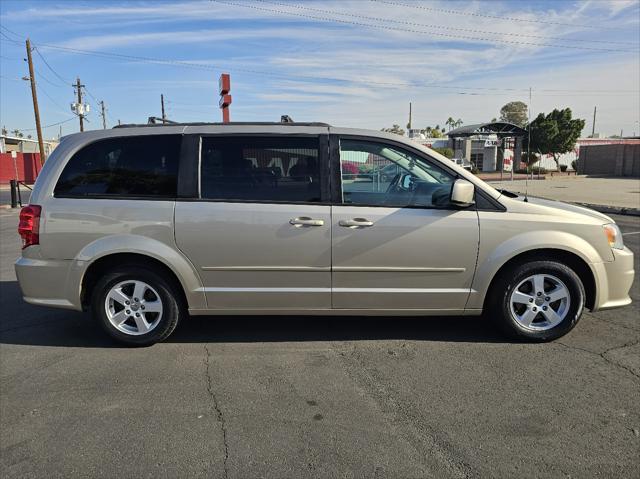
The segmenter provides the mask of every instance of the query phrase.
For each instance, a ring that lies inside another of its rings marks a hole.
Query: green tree
[[[523,102],[519,101],[514,101],[506,104],[501,108],[500,113],[500,121],[506,122],[514,124],[524,128],[526,126],[528,117],[528,109],[527,105]]]
[[[552,155],[557,167],[559,168],[559,156],[573,150],[578,139],[585,124],[585,120],[579,119],[572,119],[572,113],[570,108],[566,108],[561,110],[555,109],[547,115],[540,113],[530,125],[531,150],[536,151],[541,154],[547,154]]]
[[[442,131],[440,130],[439,125],[436,128],[428,126],[426,128],[421,130],[421,133],[425,135],[428,138],[442,138],[444,135]]]
[[[459,127],[463,124],[463,119],[462,121],[459,117],[453,124],[454,128],[458,128]]]
[[[449,127],[449,131],[454,127],[455,121],[452,117],[450,117],[446,120],[445,124]]]
[[[532,152],[528,155],[526,151],[522,153],[521,158],[521,162],[526,164],[528,169],[526,170],[531,171],[531,169],[540,159],[538,155],[536,153]]]
[[[399,124],[395,124],[390,128],[383,128],[381,131],[393,133],[397,134],[401,136],[404,136],[405,132],[405,130],[401,128]]]
[[[438,148],[432,147],[431,149],[441,154],[449,159],[453,158],[454,154],[454,150],[450,148],[446,147],[442,148]]]

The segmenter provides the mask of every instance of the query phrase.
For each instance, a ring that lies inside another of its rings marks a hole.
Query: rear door
[[[200,136],[194,149],[198,157],[196,198],[179,200],[176,204],[175,221],[177,245],[190,259],[200,272],[209,309],[217,310],[256,311],[298,309],[327,309],[331,307],[331,219],[328,201],[328,136],[320,134],[278,135],[237,135]]]
[[[336,180],[338,187],[337,203],[333,208],[332,275],[333,307],[343,309],[369,309],[462,311],[469,295],[476,264],[479,239],[478,217],[475,208],[459,209],[448,204],[455,173],[423,155],[400,144],[374,138],[332,137],[332,143],[339,142],[339,148],[331,148],[332,156],[339,154],[340,178]]]

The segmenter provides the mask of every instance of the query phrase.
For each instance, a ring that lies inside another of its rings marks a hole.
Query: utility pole
[[[78,76],[76,83],[77,96],[77,100],[76,113],[78,114],[79,120],[80,132],[84,132],[84,108],[82,102],[82,87],[85,87],[81,83]]]
[[[595,133],[596,115],[596,106],[594,106],[593,120],[592,129],[592,133],[591,137],[593,138],[595,137]]]
[[[164,124],[166,123],[166,119],[164,103],[164,97],[162,93],[161,95],[161,110],[162,116],[161,114],[162,119],[162,123]]]
[[[106,129],[106,121],[105,110],[104,101],[100,101],[101,108],[101,112],[103,127],[103,129]]]
[[[29,77],[31,88],[35,119],[39,148],[41,164],[44,164],[45,158],[45,154],[42,133],[39,110],[37,98],[35,75],[34,70],[31,53],[31,46],[30,41],[28,38],[26,41],[27,58],[29,70]]]

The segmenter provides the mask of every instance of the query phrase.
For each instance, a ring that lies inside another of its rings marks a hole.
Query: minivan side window
[[[294,137],[272,136],[261,137],[241,136],[203,137],[201,151],[200,190],[202,199],[271,202],[321,202],[319,151],[319,139],[315,137]]]
[[[450,195],[455,176],[417,155],[388,144],[369,141],[342,138],[340,142],[340,161],[343,204],[370,206],[441,208],[449,206]]]
[[[66,165],[55,187],[54,196],[61,197],[121,196],[128,197],[175,197],[177,190],[177,180],[181,141],[181,135],[149,135],[145,136],[122,137],[99,140],[84,147],[73,155]]]

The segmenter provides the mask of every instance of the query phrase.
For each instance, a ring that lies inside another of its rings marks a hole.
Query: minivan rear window
[[[177,179],[181,140],[181,135],[148,135],[144,136],[121,137],[102,140],[89,144],[74,154],[65,167],[54,190],[54,195],[58,197],[89,197],[94,196],[133,197],[175,197],[177,190]]]
[[[268,202],[321,202],[320,175],[320,167],[318,159],[319,145],[319,137],[296,137],[274,136],[261,137],[239,136],[207,137],[202,138],[201,163],[201,198],[205,199]]]

